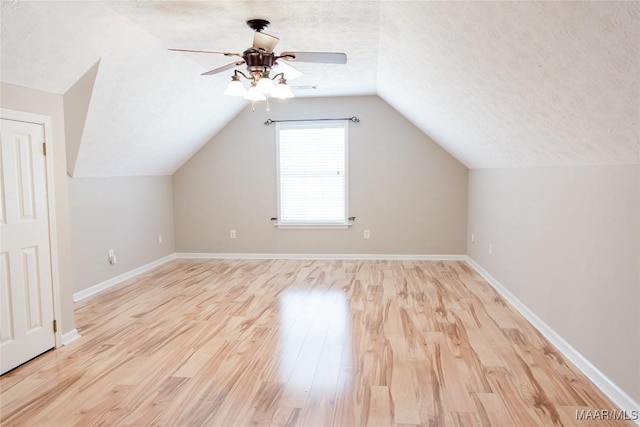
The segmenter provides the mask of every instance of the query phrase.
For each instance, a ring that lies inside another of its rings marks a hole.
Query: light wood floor
[[[37,426],[99,425],[244,426],[385,426],[578,426],[629,425],[622,422],[576,421],[576,410],[616,408],[463,262],[177,260],[77,305],[76,320],[82,339],[40,357],[1,378],[1,424]]]

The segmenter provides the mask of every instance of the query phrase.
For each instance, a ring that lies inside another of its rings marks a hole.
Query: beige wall
[[[69,178],[69,206],[70,204],[72,262],[74,273],[74,292],[80,291],[173,253],[175,249],[173,220],[172,179],[168,177]],[[114,249],[118,263],[111,265],[108,261],[108,249]],[[162,244],[158,243],[158,235],[162,235]]]
[[[555,331],[635,400],[640,401],[640,200],[640,166],[628,166],[471,170],[469,182],[469,217],[468,234],[475,234],[475,242],[468,241],[468,254]]]
[[[48,155],[52,155],[54,159],[54,176],[55,208],[56,224],[52,225],[56,228],[57,240],[58,267],[61,295],[61,308],[60,330],[64,333],[71,331],[75,328],[72,296],[73,292],[73,277],[71,263],[68,202],[66,156],[63,100],[63,96],[5,83],[1,83],[0,92],[0,106],[4,108],[43,115],[51,117],[52,125],[53,141],[49,146]]]
[[[257,103],[255,113],[248,107],[242,112],[179,170],[173,177],[176,233],[176,251],[182,252],[231,253],[436,254],[464,254],[466,249],[467,169],[375,95],[365,97],[296,99],[294,103],[278,101],[271,102],[271,112],[264,111],[264,103]],[[277,229],[268,218],[277,216],[276,179],[275,125],[267,126],[263,124],[266,119],[340,118],[354,116],[360,117],[360,124],[350,123],[349,216],[356,216],[355,225],[347,230],[305,230]],[[371,230],[371,240],[363,240],[363,229]],[[229,229],[237,229],[237,239],[229,239]]]

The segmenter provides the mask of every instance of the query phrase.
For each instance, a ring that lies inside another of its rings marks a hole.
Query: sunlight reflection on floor
[[[332,395],[336,392],[341,366],[351,363],[349,306],[346,296],[341,290],[316,290],[298,289],[283,293],[280,299],[280,353],[279,376],[281,382],[286,383],[287,393],[300,393],[299,398],[306,397],[310,393],[315,396],[322,394]]]

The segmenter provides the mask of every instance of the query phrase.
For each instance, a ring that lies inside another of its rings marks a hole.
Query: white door
[[[44,125],[4,119],[0,119],[0,174],[2,179],[0,186],[0,373],[6,372],[55,346],[51,259],[50,250],[46,161],[43,148],[44,136]]]

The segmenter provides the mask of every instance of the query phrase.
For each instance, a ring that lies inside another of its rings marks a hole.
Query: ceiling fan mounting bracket
[[[260,32],[266,28],[270,25],[270,21],[263,19],[251,19],[246,22],[247,25],[255,31]]]

